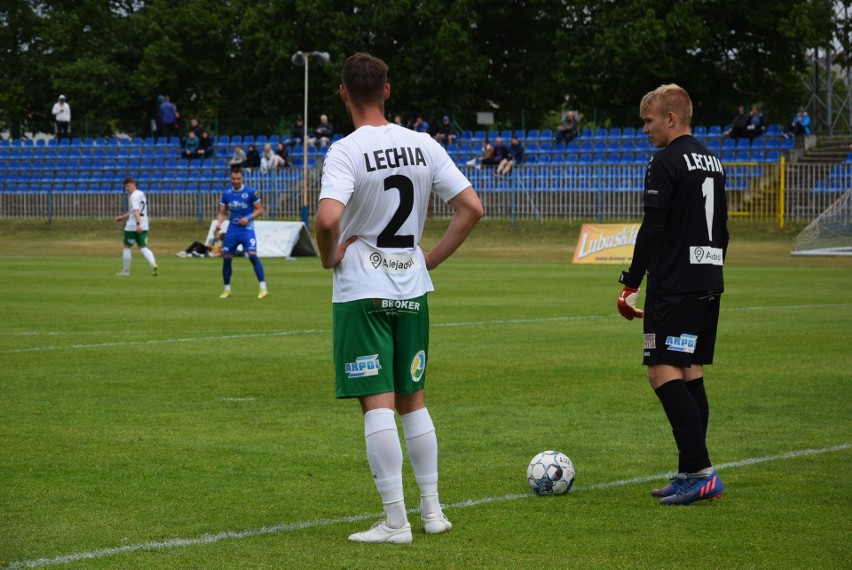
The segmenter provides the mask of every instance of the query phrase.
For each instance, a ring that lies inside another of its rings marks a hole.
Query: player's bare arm
[[[344,204],[336,200],[327,198],[320,200],[316,218],[316,238],[320,253],[323,268],[331,269],[339,265],[349,245],[356,240],[358,236],[352,236],[343,242],[339,244],[340,234],[339,223],[345,208]]]
[[[452,255],[468,236],[485,213],[480,200],[472,187],[468,187],[448,202],[455,211],[454,215],[445,233],[439,241],[430,252],[424,252],[427,270],[432,270]]]

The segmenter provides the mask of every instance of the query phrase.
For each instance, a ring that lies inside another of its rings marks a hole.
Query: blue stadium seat
[[[540,133],[539,140],[545,140],[550,141],[554,140],[554,136],[552,130],[550,129],[542,129]]]
[[[636,130],[632,127],[627,127],[623,129],[622,138],[627,139],[632,139],[636,137]]]
[[[770,136],[779,136],[782,132],[781,126],[778,124],[769,124],[764,134]]]
[[[722,130],[721,126],[715,125],[714,125],[710,127],[708,131],[708,135],[712,137],[713,136],[720,137],[722,134]]]
[[[795,147],[794,139],[790,138],[782,138],[780,141],[779,148],[782,150],[793,150]]]
[[[750,153],[747,151],[742,150],[737,152],[736,157],[736,161],[739,162],[749,162],[750,160]]]
[[[473,133],[473,137],[472,140],[477,142],[481,142],[485,140],[486,134],[484,130],[477,130]]]
[[[612,139],[615,138],[621,138],[622,136],[622,131],[620,128],[616,127],[612,127],[611,129],[610,127],[608,134],[608,138]]]
[[[522,129],[516,129],[513,134],[520,140],[518,141],[524,141],[526,137],[526,132]]]
[[[780,162],[781,158],[779,151],[775,150],[767,151],[765,158],[765,162],[776,163]]]
[[[620,152],[622,147],[621,142],[618,140],[610,140],[607,144],[607,151],[610,152]]]
[[[608,134],[606,129],[604,128],[597,128],[593,136],[594,139],[606,139]]]
[[[489,130],[487,134],[487,137],[489,141],[494,141],[499,135],[499,131],[495,130]]]
[[[500,134],[501,137],[508,143],[512,136],[512,131],[510,130],[502,130]]]
[[[749,139],[745,138],[741,138],[736,141],[736,147],[735,145],[736,150],[748,150],[750,147],[750,143]]]
[[[725,151],[729,150],[733,150],[737,147],[737,143],[735,139],[725,138],[722,144],[722,150]]]
[[[703,125],[699,125],[694,128],[693,136],[699,137],[703,137],[707,136],[707,127]]]

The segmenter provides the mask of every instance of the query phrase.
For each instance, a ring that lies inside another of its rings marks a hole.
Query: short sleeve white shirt
[[[141,223],[143,231],[148,231],[149,227],[148,208],[145,193],[138,189],[131,193],[129,198],[130,204],[130,213],[125,226],[125,231],[137,231],[137,222],[133,211],[138,210],[140,215]]]
[[[378,127],[363,126],[330,147],[324,161],[320,199],[334,199],[346,205],[340,222],[342,242],[352,236],[360,238],[349,246],[340,265],[334,269],[333,288],[333,302],[346,302],[366,298],[409,299],[435,290],[426,268],[424,254],[419,246],[432,192],[446,202],[472,185],[451,160],[444,148],[425,133],[418,133],[393,124]]]

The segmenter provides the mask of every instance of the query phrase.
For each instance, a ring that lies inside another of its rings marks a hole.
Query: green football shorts
[[[139,248],[147,247],[147,240],[148,232],[147,230],[140,233],[136,231],[124,231],[124,237],[123,242],[126,247],[130,248],[134,245],[138,245]]]
[[[337,398],[349,398],[391,392],[410,394],[425,387],[429,337],[429,324],[427,295],[408,300],[366,299],[333,304],[333,326],[334,360]]]

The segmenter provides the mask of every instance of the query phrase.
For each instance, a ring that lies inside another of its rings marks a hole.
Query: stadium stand
[[[18,191],[24,188],[34,192],[94,192],[115,191],[125,176],[134,176],[156,192],[193,192],[213,189],[227,183],[228,162],[234,145],[261,144],[280,140],[276,135],[237,134],[214,137],[215,157],[189,161],[180,159],[178,138],[128,137],[64,139],[58,143],[53,139],[35,141],[15,139],[0,140],[0,188]],[[640,190],[643,169],[654,150],[639,128],[584,129],[580,137],[568,144],[555,144],[551,129],[475,131],[464,131],[461,139],[446,149],[454,161],[461,166],[477,155],[483,140],[515,135],[525,142],[527,171],[523,173],[524,179],[539,187],[563,191],[594,188],[604,190]],[[722,136],[721,126],[695,126],[695,134],[725,163],[778,163],[785,151],[793,149],[793,140],[770,134],[782,132],[778,125],[770,126],[766,134],[750,144],[746,138],[738,142]],[[850,182],[852,170],[832,171],[831,178],[815,191],[824,191]],[[308,167],[313,169],[320,164],[328,148],[309,147]],[[301,167],[303,158],[299,152],[292,155],[294,166]],[[331,143],[343,137],[338,133]],[[852,152],[846,164],[852,165]]]

